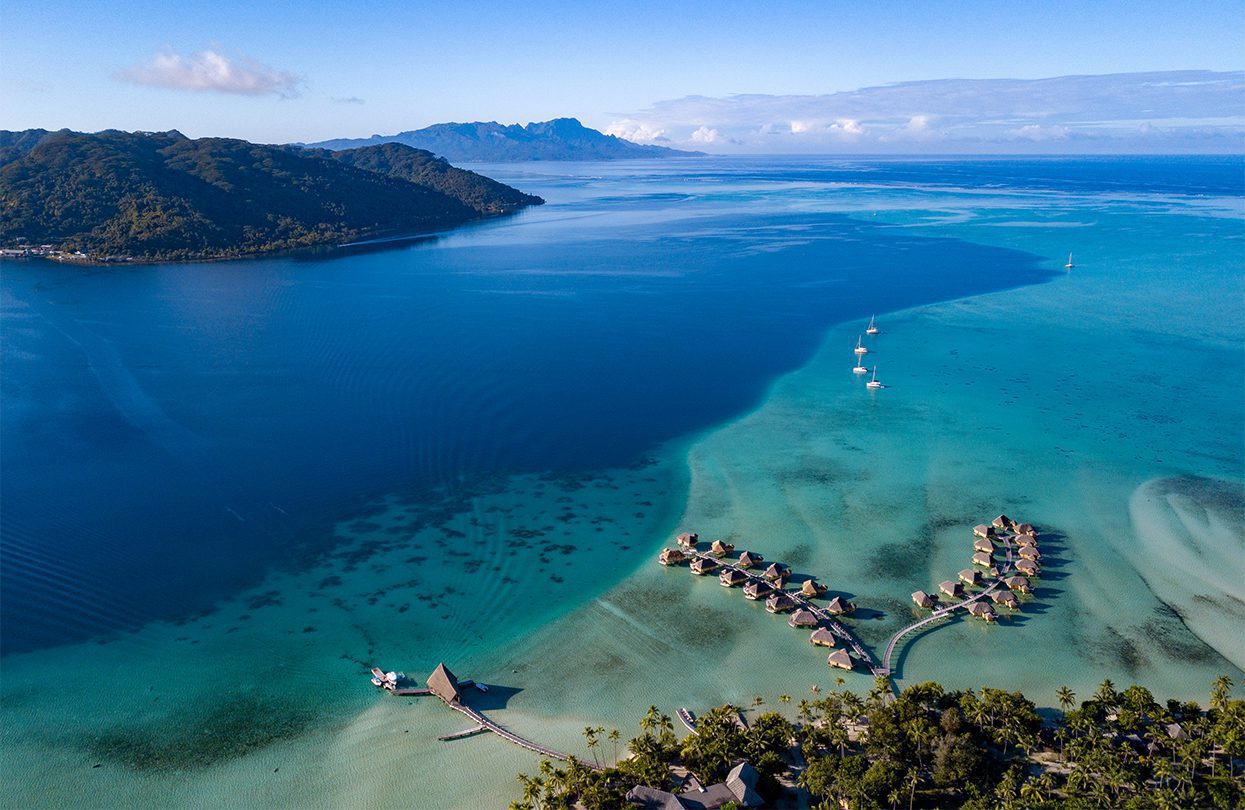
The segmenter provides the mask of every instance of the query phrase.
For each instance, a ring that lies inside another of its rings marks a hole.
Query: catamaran
[[[867,383],[867,388],[872,389],[880,389],[885,387],[882,383],[878,382],[876,378],[876,366],[873,370],[873,377],[871,381]]]
[[[863,375],[869,373],[869,369],[860,362],[860,356],[857,356],[855,360],[856,364],[852,370],[855,375]]]
[[[857,355],[863,355],[868,353],[870,351],[862,345],[861,336],[858,336],[858,341],[857,345],[854,350]]]
[[[877,335],[880,331],[875,322],[876,316],[874,315],[871,319],[868,325],[866,330],[866,334],[873,335]]]
[[[1067,261],[1065,265],[1065,269],[1070,271],[1074,266],[1072,253],[1070,251]]]

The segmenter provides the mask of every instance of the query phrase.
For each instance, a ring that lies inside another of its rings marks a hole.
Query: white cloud
[[[702,125],[690,135],[691,140],[704,144],[717,143],[720,139],[720,132],[716,129],[710,128]]]
[[[133,66],[119,72],[116,78],[136,84],[196,92],[216,92],[254,96],[274,94],[286,97],[296,96],[302,80],[292,73],[275,69],[242,54],[232,58],[213,49],[207,49],[185,56],[170,51],[157,55],[148,63]]]
[[[801,121],[791,121],[789,126],[791,134],[801,134],[809,131],[810,126],[807,122]]]
[[[1009,131],[1009,134],[1021,139],[1033,141],[1041,141],[1063,139],[1068,138],[1070,131],[1066,126],[1044,126],[1036,124],[1029,124]]]
[[[835,122],[828,127],[828,131],[832,134],[845,139],[854,139],[858,138],[866,133],[865,129],[858,120],[849,118],[838,118]]]
[[[904,131],[910,134],[920,134],[926,132],[930,121],[930,116],[926,115],[915,115],[910,118],[907,124],[904,128]]]
[[[660,140],[664,140],[665,128],[654,127],[632,119],[623,119],[612,123],[605,129],[605,134],[614,136],[637,143],[650,143]]]

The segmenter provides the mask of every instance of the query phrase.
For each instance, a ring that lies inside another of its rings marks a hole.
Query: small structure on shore
[[[659,562],[663,565],[668,566],[680,564],[686,560],[686,556],[680,548],[664,548],[659,556]]]
[[[802,583],[800,591],[802,595],[808,598],[820,597],[828,590],[827,587],[819,583],[814,579],[810,578]]]
[[[1018,572],[1027,576],[1037,576],[1040,572],[1040,567],[1035,561],[1023,558],[1016,563],[1015,567]]]
[[[820,627],[813,631],[809,638],[810,643],[816,646],[835,647],[837,643],[834,635],[828,628]]]
[[[719,567],[717,562],[713,559],[708,557],[697,557],[691,562],[690,569],[693,574],[702,576],[711,572]]]
[[[827,662],[829,666],[851,671],[854,666],[853,660],[847,650],[843,649],[838,649],[828,655]]]
[[[975,539],[973,546],[974,551],[978,552],[993,553],[995,549],[993,543],[988,539],[979,537]]]
[[[777,581],[785,579],[790,574],[790,569],[779,563],[772,563],[765,571],[763,576],[770,581]]]
[[[1008,588],[1014,591],[1019,591],[1023,593],[1029,593],[1031,590],[1031,583],[1026,577],[1017,575],[1008,578],[1003,582]]]
[[[981,579],[981,572],[975,569],[967,568],[958,572],[957,578],[962,582],[968,585],[975,585],[979,583]]]
[[[725,587],[734,587],[743,584],[748,581],[747,575],[735,568],[724,568],[719,575],[720,584]]]
[[[766,602],[766,611],[777,614],[792,610],[796,605],[794,599],[784,591],[777,591],[770,595]]]
[[[996,620],[997,614],[991,605],[983,601],[976,601],[968,606],[969,613],[988,622]]]
[[[828,604],[826,609],[833,615],[842,615],[852,613],[856,609],[856,605],[839,596],[835,596]]]
[[[926,609],[933,609],[937,604],[937,597],[920,590],[918,590],[911,595],[914,603],[919,607]]]
[[[1009,590],[995,590],[991,595],[994,602],[999,605],[1012,609],[1019,609],[1019,602],[1014,593]]]
[[[995,528],[1004,530],[1009,529],[1015,524],[1012,520],[1004,514],[1001,514],[992,521],[992,526]]]
[[[973,555],[972,560],[973,564],[988,568],[993,566],[993,562],[992,555],[984,552],[978,552]]]
[[[697,546],[699,538],[698,534],[694,533],[681,533],[676,538],[677,544],[682,547],[689,548],[694,548]]]
[[[710,553],[718,557],[724,557],[734,552],[735,546],[722,540],[718,539],[713,541],[710,547]]]
[[[739,556],[738,561],[738,565],[744,569],[755,567],[764,562],[764,556],[745,550]]]
[[[793,613],[789,621],[789,625],[794,628],[806,628],[817,627],[820,622],[819,617],[810,610],[802,608]]]
[[[1021,558],[1036,561],[1041,559],[1041,555],[1038,549],[1034,546],[1022,546],[1018,548],[1018,553]]]
[[[993,527],[983,524],[979,524],[973,528],[974,536],[985,538],[989,538],[995,536],[995,531]]]
[[[744,595],[747,599],[756,601],[766,597],[773,589],[770,584],[762,580],[756,579],[751,579],[744,587]]]
[[[939,591],[948,596],[953,597],[957,597],[961,595],[962,589],[960,583],[949,580],[939,583]]]

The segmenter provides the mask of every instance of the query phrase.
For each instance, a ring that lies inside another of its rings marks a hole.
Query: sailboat
[[[868,353],[870,351],[865,347],[863,346],[861,340],[861,336],[858,336],[858,341],[857,345],[854,350],[857,355],[863,355]]]
[[[859,354],[855,359],[856,365],[852,369],[853,373],[857,375],[863,375],[869,373],[870,370],[861,363]]]
[[[866,330],[866,334],[873,335],[877,335],[880,331],[875,322],[876,316],[874,315],[871,319],[868,325]]]
[[[880,389],[885,387],[882,383],[878,382],[876,378],[876,366],[873,370],[873,377],[870,382],[867,383],[866,387],[869,389]]]
[[[1064,265],[1066,270],[1070,271],[1074,266],[1072,253],[1070,251],[1067,261],[1065,265]]]

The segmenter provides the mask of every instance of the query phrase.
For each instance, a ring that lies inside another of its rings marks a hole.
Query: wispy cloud
[[[334,97],[333,101],[338,104],[359,105],[364,104],[365,100],[356,96],[352,96],[348,97]]]
[[[117,79],[136,84],[196,92],[215,92],[253,96],[274,94],[285,97],[297,96],[302,82],[301,78],[291,72],[275,69],[245,55],[229,56],[213,49],[206,49],[184,56],[172,51],[157,54],[151,61],[124,69],[117,74]]]
[[[823,95],[741,95],[722,97],[693,96],[658,103],[622,118],[611,127],[622,137],[638,140],[653,132],[674,145],[737,152],[862,152],[1151,151],[1245,151],[1245,72],[1175,71],[1171,72],[1072,76],[1035,80],[940,80],[902,83]]]

